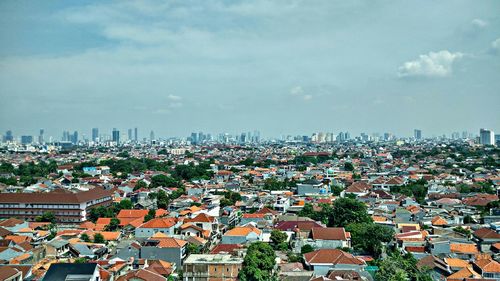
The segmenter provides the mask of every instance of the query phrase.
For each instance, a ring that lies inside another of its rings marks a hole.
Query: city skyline
[[[48,134],[59,135],[60,127],[81,130],[105,124],[105,131],[114,127],[126,129],[129,124],[163,135],[185,135],[197,130],[234,132],[257,126],[263,135],[297,134],[321,130],[363,132],[383,132],[389,129],[396,135],[411,135],[413,128],[420,128],[427,136],[464,130],[476,132],[482,126],[499,132],[500,80],[496,77],[500,66],[499,1],[458,1],[429,2],[422,6],[420,1],[376,3],[368,1],[320,1],[313,5],[300,1],[273,2],[258,1],[251,5],[241,2],[203,2],[194,7],[188,3],[126,2],[37,2],[1,1],[0,8],[2,19],[0,38],[3,43],[0,47],[0,131],[11,129],[25,134],[43,127]]]

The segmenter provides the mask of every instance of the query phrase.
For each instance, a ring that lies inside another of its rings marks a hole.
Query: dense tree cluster
[[[239,274],[240,280],[245,281],[264,281],[275,280],[274,272],[276,255],[273,249],[269,244],[259,241],[251,244],[248,248],[247,253],[244,259],[243,267]]]
[[[395,252],[390,254],[387,258],[383,259],[379,264],[379,269],[375,276],[376,281],[432,281],[432,278],[429,273],[425,270],[421,269],[417,267],[417,261],[411,253],[408,253],[402,256],[399,252]]]

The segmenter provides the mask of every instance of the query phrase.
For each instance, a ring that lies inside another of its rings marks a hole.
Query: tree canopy
[[[245,281],[263,281],[274,280],[275,278],[273,271],[275,264],[276,255],[273,249],[269,244],[260,241],[252,243],[248,248],[247,253],[244,259],[243,267],[239,274],[240,280]]]
[[[363,223],[372,222],[372,219],[367,212],[367,208],[365,204],[355,199],[349,198],[339,198],[333,202],[333,207],[328,223],[329,226],[344,227],[352,223]]]

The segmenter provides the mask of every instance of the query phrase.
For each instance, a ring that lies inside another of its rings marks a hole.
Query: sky
[[[151,129],[159,137],[186,136],[191,132],[233,133],[260,130],[263,136],[273,136],[348,131],[353,135],[361,133],[391,132],[397,135],[412,135],[415,128],[422,129],[424,136],[440,135],[462,130],[477,133],[481,127],[500,131],[500,1],[390,1],[335,1],[331,0],[283,1],[211,1],[72,1],[2,0],[0,7],[0,133],[11,129],[15,135],[28,134],[37,135],[40,127],[48,134],[60,139],[63,130],[77,131],[88,136],[94,126],[106,133],[116,127],[125,133],[128,128],[139,127],[140,138],[148,136]]]

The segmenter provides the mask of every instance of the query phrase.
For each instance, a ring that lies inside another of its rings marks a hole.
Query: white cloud
[[[488,26],[488,22],[485,21],[481,19],[475,19],[471,21],[471,24],[475,27],[480,29],[484,28]]]
[[[303,98],[305,101],[311,100],[313,97],[312,95],[308,94],[306,95],[304,95]]]
[[[304,91],[302,87],[300,86],[296,86],[290,89],[290,94],[294,96],[297,96],[303,94]]]
[[[399,77],[445,77],[451,75],[454,62],[462,58],[463,54],[459,52],[455,52],[453,53],[446,50],[443,50],[438,52],[431,52],[428,54],[420,55],[418,59],[411,61],[406,62],[400,67],[398,73]]]
[[[500,38],[498,38],[491,43],[491,47],[494,52],[500,52]]]
[[[182,100],[182,97],[170,94],[168,97],[169,100],[174,101],[178,101]]]

